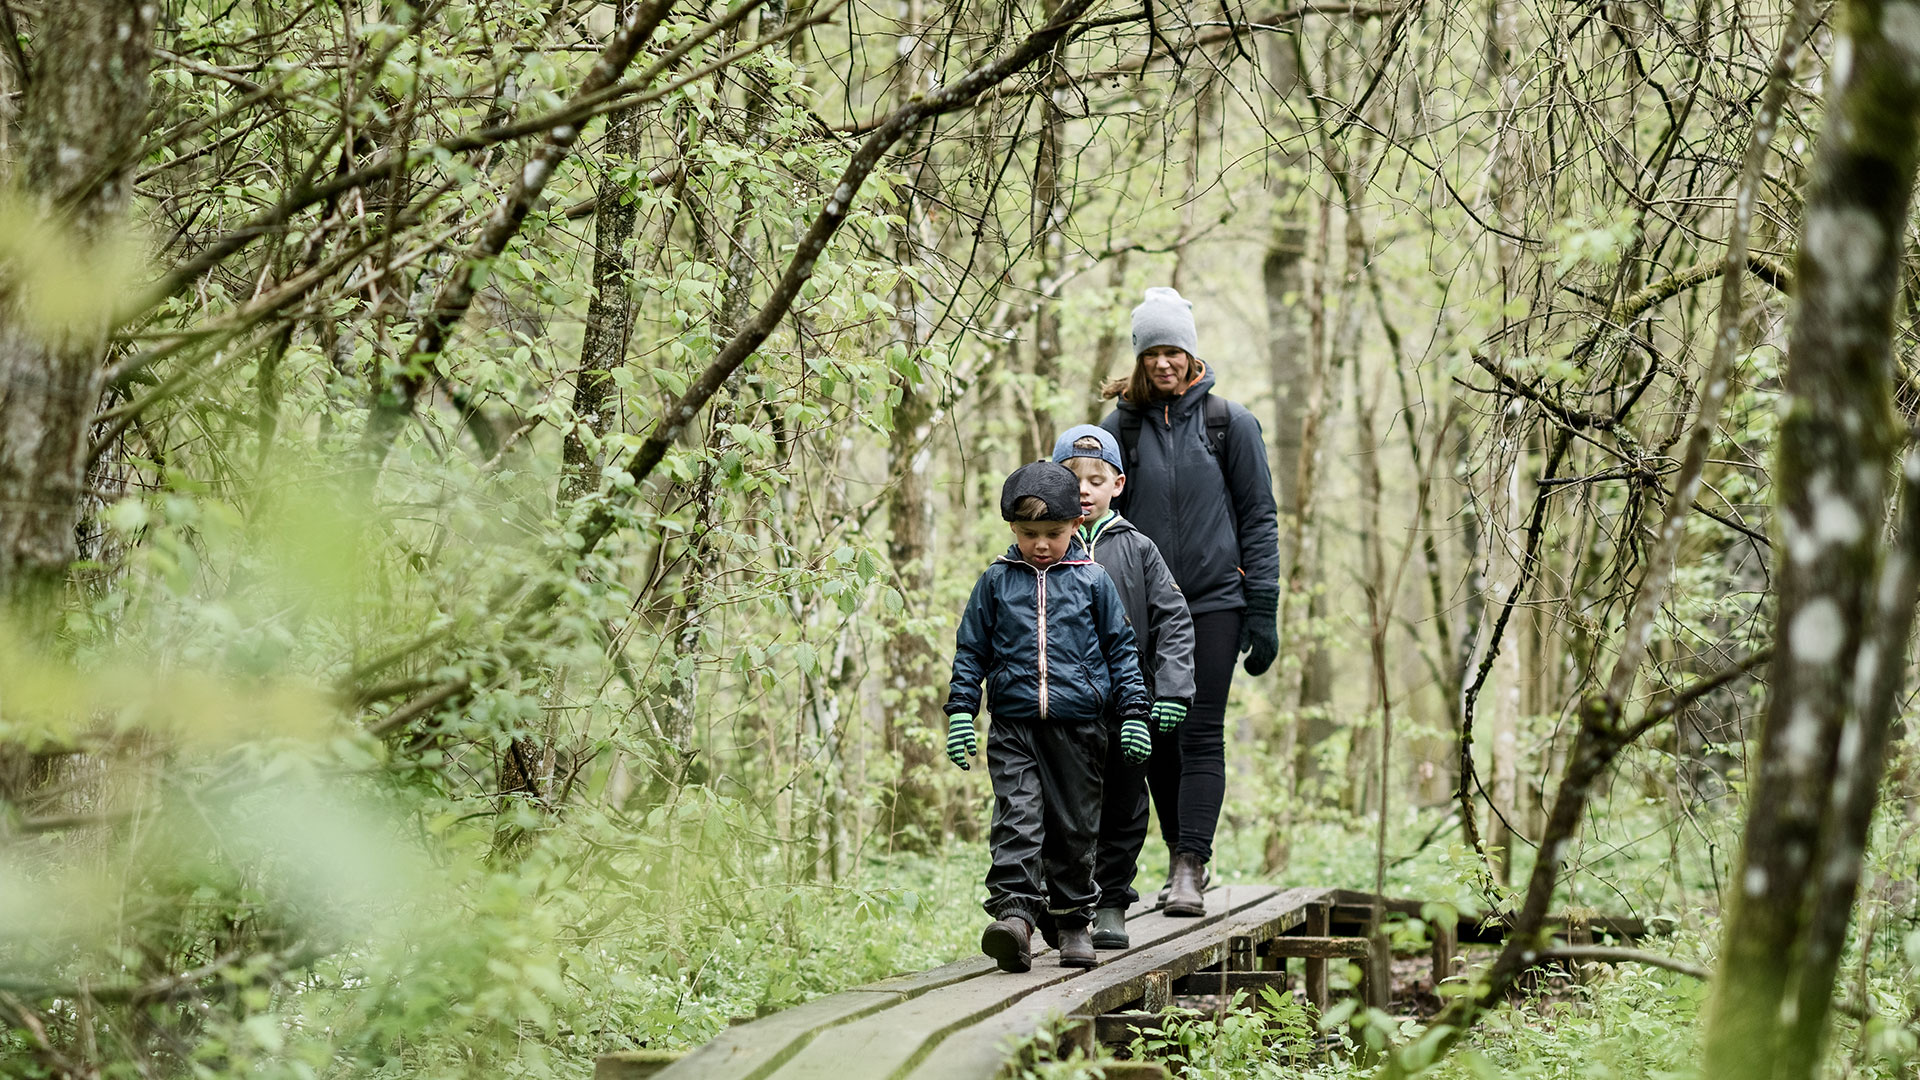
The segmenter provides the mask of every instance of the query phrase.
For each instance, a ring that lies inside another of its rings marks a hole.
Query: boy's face
[[[1062,559],[1081,519],[1063,521],[1012,522],[1010,525],[1023,560],[1034,566],[1044,567]]]
[[[1068,459],[1065,464],[1079,479],[1080,502],[1083,515],[1087,520],[1097,521],[1106,514],[1114,498],[1124,490],[1126,478],[1104,460],[1083,456]]]
[[[1184,391],[1190,379],[1191,356],[1183,350],[1174,346],[1161,345],[1148,348],[1139,354],[1138,361],[1143,367],[1154,392],[1160,396],[1174,396]]]

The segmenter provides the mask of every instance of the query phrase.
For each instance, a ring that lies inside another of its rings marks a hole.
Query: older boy
[[[1164,738],[1181,723],[1194,693],[1193,662],[1194,635],[1186,600],[1154,542],[1110,507],[1127,484],[1120,444],[1114,434],[1094,425],[1081,425],[1064,432],[1053,449],[1053,460],[1064,464],[1077,476],[1084,523],[1078,533],[1088,552],[1113,578],[1137,637],[1141,670],[1158,730]],[[1096,879],[1100,894],[1091,936],[1096,949],[1129,948],[1125,910],[1140,897],[1133,887],[1139,855],[1148,830],[1148,792],[1145,766],[1129,758],[1117,717],[1110,727],[1096,863]]]
[[[1145,724],[1150,709],[1122,599],[1106,571],[1089,558],[1075,534],[1082,522],[1079,483],[1071,471],[1054,462],[1034,462],[1015,471],[1002,487],[1001,508],[1016,542],[980,576],[959,625],[948,703],[948,757],[963,770],[978,747],[974,719],[981,706],[981,683],[993,721],[988,734],[988,767],[995,794],[986,908],[994,920],[982,934],[981,949],[1005,971],[1022,972],[1031,967],[1031,935],[1044,916],[1057,929],[1061,966],[1090,967],[1097,963],[1088,927],[1098,895],[1094,873],[1104,765],[1110,743],[1108,715],[1119,714],[1140,762],[1151,748]]]

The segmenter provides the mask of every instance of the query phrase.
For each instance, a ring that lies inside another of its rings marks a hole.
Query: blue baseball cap
[[[1053,462],[1062,463],[1074,457],[1092,457],[1106,462],[1119,474],[1124,476],[1126,471],[1122,461],[1121,449],[1117,438],[1105,428],[1094,425],[1082,424],[1069,429],[1059,437],[1055,444],[1052,456]],[[1084,438],[1098,439],[1100,449],[1076,448],[1074,444]]]

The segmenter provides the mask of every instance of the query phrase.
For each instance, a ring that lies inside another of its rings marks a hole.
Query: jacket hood
[[[1116,399],[1116,409],[1131,412],[1140,412],[1156,403],[1170,404],[1173,415],[1183,416],[1192,410],[1197,404],[1215,385],[1215,375],[1210,365],[1195,357],[1195,362],[1201,365],[1201,373],[1183,393],[1169,403],[1159,400],[1139,404],[1124,397]]]

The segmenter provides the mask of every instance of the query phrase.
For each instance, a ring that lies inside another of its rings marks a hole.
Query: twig
[[[1617,947],[1568,945],[1560,946],[1533,954],[1534,961],[1540,963],[1556,961],[1583,961],[1601,963],[1636,963],[1668,970],[1703,981],[1710,979],[1711,972],[1705,967],[1664,955],[1641,950]]]

